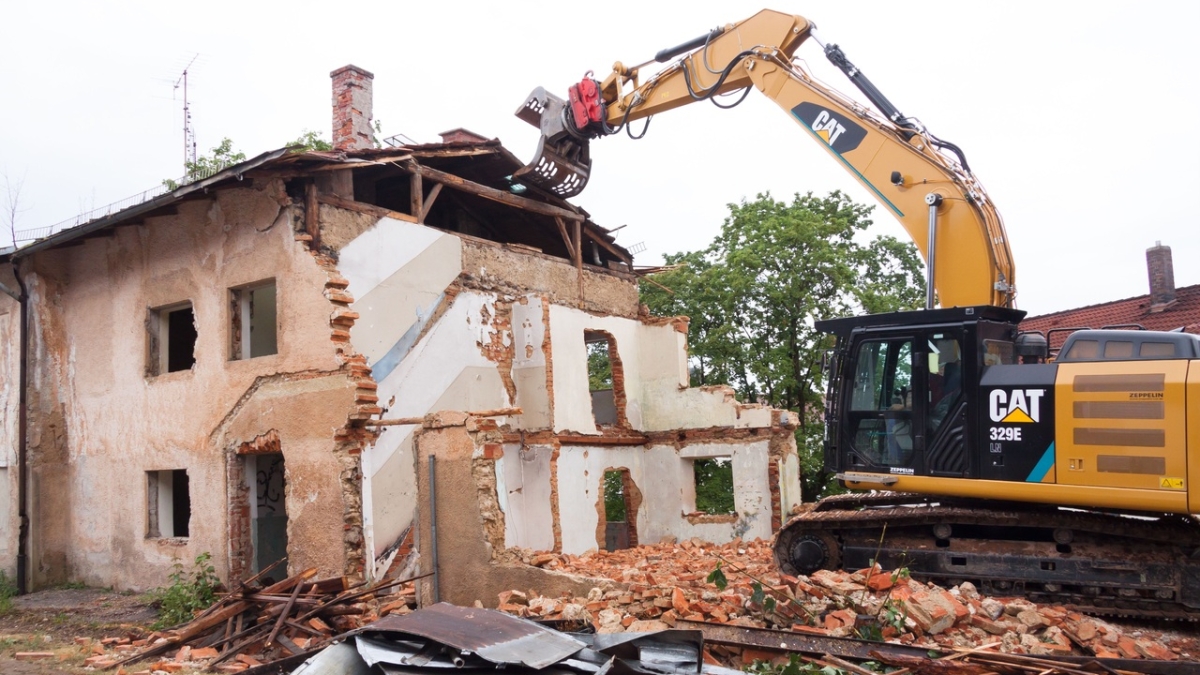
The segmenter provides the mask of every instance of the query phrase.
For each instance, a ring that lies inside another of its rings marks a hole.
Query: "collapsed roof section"
[[[608,230],[592,223],[587,212],[551,194],[510,181],[512,173],[523,164],[496,140],[404,145],[390,148],[326,152],[285,148],[265,153],[150,200],[40,239],[15,251],[16,258],[109,233],[110,228],[141,222],[146,218],[173,214],[180,201],[202,198],[211,191],[234,186],[245,180],[284,179],[290,199],[301,204],[310,199],[342,208],[414,222],[447,231],[521,247],[568,260],[581,267],[584,263],[622,271],[632,271],[632,254],[617,244]]]

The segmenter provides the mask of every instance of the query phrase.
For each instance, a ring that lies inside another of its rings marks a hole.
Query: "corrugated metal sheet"
[[[574,655],[585,647],[583,643],[567,635],[525,620],[493,610],[463,607],[441,603],[404,616],[390,615],[364,629],[372,633],[399,634],[423,637],[454,648],[469,655],[474,654],[494,664],[523,665],[533,668],[544,668]]]

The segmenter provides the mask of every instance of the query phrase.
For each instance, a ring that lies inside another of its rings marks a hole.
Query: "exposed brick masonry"
[[[1169,246],[1164,246],[1157,242],[1155,247],[1146,250],[1146,256],[1149,280],[1151,311],[1160,310],[1175,301],[1176,297],[1171,250]]]
[[[356,66],[348,65],[331,72],[333,99],[333,125],[332,144],[335,150],[345,151],[367,149],[374,146],[372,123],[372,88],[373,74]]]

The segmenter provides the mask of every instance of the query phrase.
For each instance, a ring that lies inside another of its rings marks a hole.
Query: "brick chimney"
[[[1174,302],[1176,298],[1171,250],[1169,246],[1163,246],[1159,240],[1154,247],[1147,249],[1146,255],[1150,289],[1150,312],[1156,312],[1161,311]]]
[[[372,121],[372,88],[373,74],[354,65],[347,65],[331,72],[333,117],[332,144],[335,150],[346,151],[374,148]]]
[[[456,143],[471,144],[486,143],[488,139],[472,131],[462,128],[457,128],[439,133],[444,144],[451,144]]]

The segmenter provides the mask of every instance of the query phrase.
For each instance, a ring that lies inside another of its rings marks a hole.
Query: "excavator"
[[[634,129],[631,123],[698,101],[731,108],[754,89],[769,97],[900,222],[924,258],[928,275],[924,310],[821,320],[816,327],[835,337],[826,359],[824,467],[852,492],[825,498],[781,527],[773,543],[776,564],[785,575],[810,574],[820,569],[905,568],[915,577],[951,584],[970,581],[987,594],[1026,596],[1092,613],[1136,617],[1200,619],[1200,457],[1192,457],[1200,447],[1200,336],[1109,327],[1074,331],[1052,356],[1046,335],[1018,328],[1026,313],[1015,308],[1015,268],[1002,219],[958,146],[931,133],[916,119],[902,114],[835,44],[820,41],[811,22],[800,16],[765,10],[738,23],[721,26],[632,67],[619,62],[602,82],[589,76],[569,87],[566,100],[537,87],[516,114],[542,131],[535,158],[513,176],[525,186],[567,198],[581,193],[590,177],[589,141]],[[871,104],[866,106],[816,80],[795,53],[811,39]],[[639,70],[655,63],[665,65],[641,82]]]

